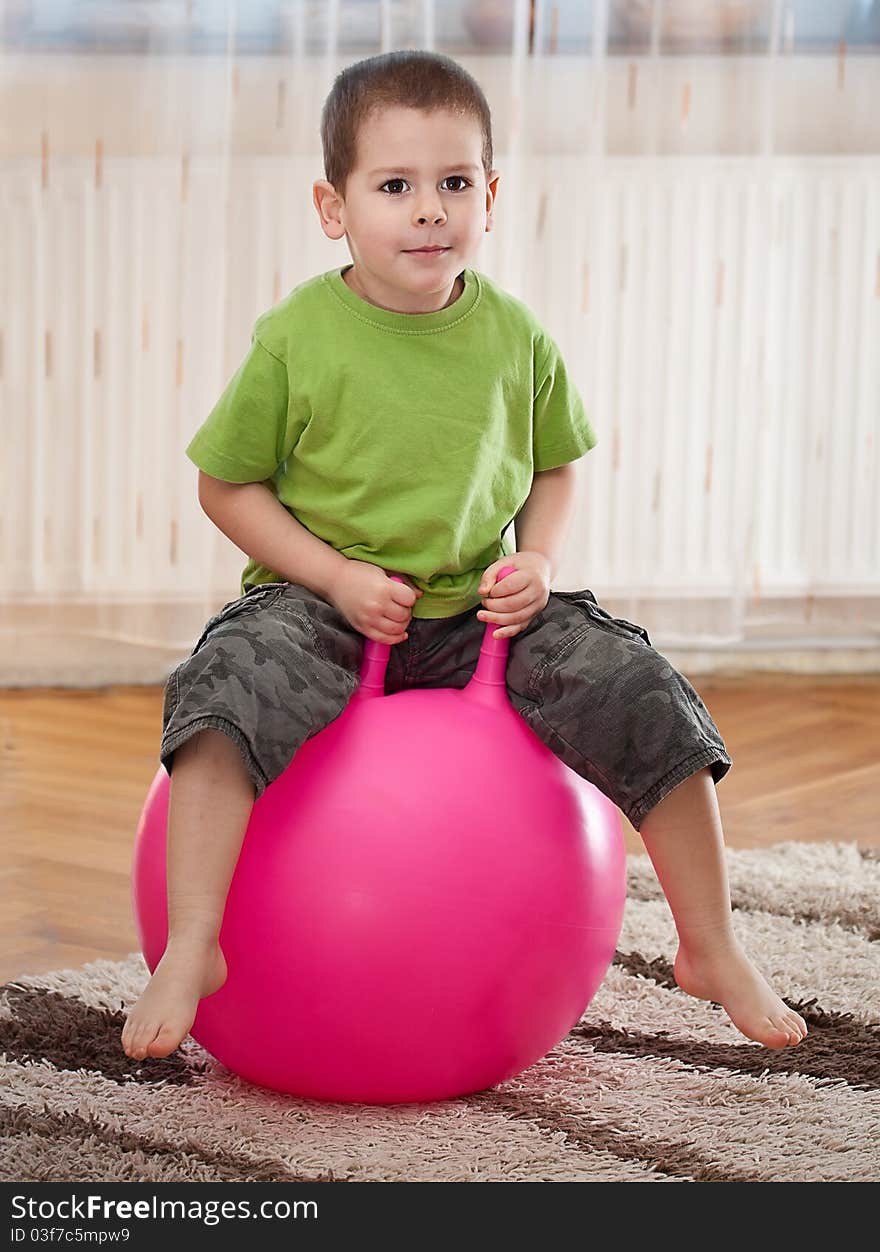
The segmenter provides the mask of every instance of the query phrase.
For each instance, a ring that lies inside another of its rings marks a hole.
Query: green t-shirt
[[[382,309],[359,297],[343,280],[344,265],[305,281],[257,320],[248,354],[185,451],[190,460],[209,475],[232,483],[263,481],[301,524],[346,556],[406,575],[425,594],[412,606],[414,618],[440,618],[463,612],[479,604],[479,579],[486,566],[514,549],[506,532],[529,495],[534,474],[579,459],[597,440],[555,342],[525,305],[478,271],[463,269],[464,291],[449,307],[431,313],[407,314]],[[283,578],[251,559],[242,572],[241,590]]]

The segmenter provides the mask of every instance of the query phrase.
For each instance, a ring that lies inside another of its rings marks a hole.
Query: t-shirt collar
[[[407,334],[416,334],[445,329],[455,324],[472,311],[480,295],[480,285],[477,273],[466,267],[459,273],[464,282],[464,290],[453,303],[442,309],[426,313],[412,314],[383,309],[364,299],[349,287],[341,275],[353,266],[349,263],[324,273],[324,277],[333,293],[355,315],[364,321],[381,328]]]

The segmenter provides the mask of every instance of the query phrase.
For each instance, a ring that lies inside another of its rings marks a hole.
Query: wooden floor
[[[130,910],[129,881],[133,837],[147,788],[157,769],[163,694],[161,687],[120,687],[96,691],[45,689],[0,691],[0,980],[76,966],[98,958],[119,959],[138,947]],[[880,847],[877,808],[880,780],[880,675],[837,678],[761,675],[745,679],[697,678],[691,679],[711,711],[735,763],[717,791],[728,845],[737,848],[757,847],[785,840],[846,840],[864,847]],[[644,851],[639,835],[627,825],[627,849],[632,852]]]

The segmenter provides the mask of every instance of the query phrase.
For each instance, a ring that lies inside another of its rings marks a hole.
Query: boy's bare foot
[[[716,943],[680,944],[674,965],[674,974],[678,986],[688,994],[719,1003],[724,1007],[734,1024],[747,1037],[775,1049],[798,1044],[808,1033],[803,1018],[783,1002],[752,963],[738,942],[729,936]]]
[[[187,942],[182,940],[168,946],[143,993],[128,1015],[121,1037],[123,1050],[132,1058],[165,1057],[177,1048],[192,1026],[200,999],[218,990],[226,980],[227,966],[218,942]]]

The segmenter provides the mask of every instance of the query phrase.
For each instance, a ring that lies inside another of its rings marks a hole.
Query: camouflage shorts
[[[586,590],[551,593],[547,606],[510,643],[506,683],[512,704],[530,727],[559,758],[611,798],[637,830],[652,807],[682,781],[706,766],[717,784],[733,763],[705,705],[687,679],[653,648],[644,628],[609,615]],[[238,745],[258,797],[289,763],[297,749],[341,713],[356,688],[365,639],[330,602],[300,584],[280,582],[255,587],[210,619],[190,656],[172,671],[166,686],[160,758],[170,774],[174,750],[200,730],[213,727],[226,733]],[[417,687],[464,687],[473,674],[486,628],[473,610],[445,619],[410,619],[408,639],[391,647],[386,678],[386,694]]]

